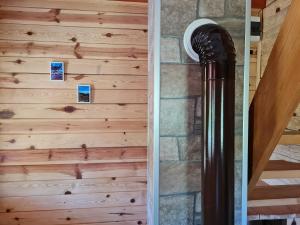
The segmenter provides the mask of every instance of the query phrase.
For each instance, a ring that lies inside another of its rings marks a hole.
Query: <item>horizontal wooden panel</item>
[[[51,225],[78,224],[87,224],[91,223],[104,222],[125,221],[134,220],[138,221],[146,219],[146,205],[142,206],[129,206],[125,207],[103,208],[79,209],[60,210],[50,211],[21,212],[1,213],[0,215],[1,219],[0,221],[0,225],[16,225],[20,224],[25,225]]]
[[[113,132],[140,132],[144,133],[147,132],[147,119],[106,119],[72,119],[74,120],[66,119],[19,119],[17,120],[0,120],[0,126],[1,134],[35,134],[58,133],[93,133],[106,132],[104,133]]]
[[[36,211],[43,210],[72,209],[85,208],[107,207],[130,206],[146,205],[146,191],[139,191],[131,192],[115,192],[86,194],[66,195],[37,196],[23,197],[2,197],[0,200],[1,201],[0,208],[0,212],[6,212],[7,209],[9,209],[13,212]]]
[[[87,148],[84,146],[80,149],[54,149],[32,150],[21,150],[17,153],[11,150],[5,151],[4,150],[0,151],[0,165],[38,165],[61,164],[89,163],[105,163],[128,162],[143,162],[147,161],[147,151],[146,147],[136,147],[114,148]]]
[[[248,215],[285,215],[296,214],[300,214],[300,204],[296,205],[290,205],[284,206],[286,205],[278,206],[274,206],[256,207],[252,207],[248,208]]]
[[[279,144],[284,145],[299,145],[300,143],[300,133],[298,132],[299,133],[289,134],[287,133],[282,135],[282,137],[280,139]]]
[[[116,192],[137,191],[145,191],[147,187],[147,177],[127,177],[125,178],[119,178],[117,181],[110,178],[86,179],[82,180],[63,180],[41,181],[0,182],[0,197],[21,197],[38,196],[45,195],[43,196],[54,195],[64,195],[83,194],[104,193]]]
[[[293,170],[300,170],[300,163],[288,162],[289,161],[277,160],[270,160],[268,163],[266,169],[265,167],[265,171],[280,171],[284,170],[288,171]]]
[[[147,14],[147,0],[122,0],[118,1],[104,0],[88,0],[84,1],[78,0],[67,1],[61,0],[44,0],[41,2],[38,0],[1,0],[0,5],[5,6],[27,7],[38,8],[46,8],[61,9],[84,10],[94,10],[106,12],[117,12],[134,13],[138,13]]]
[[[0,57],[0,64],[1,72],[14,73],[49,73],[50,68],[50,62],[58,60],[64,62],[65,66],[65,73],[82,74],[122,74],[143,75],[147,75],[147,61],[141,61],[109,60],[102,60],[80,59],[66,59],[40,58],[6,57]]]
[[[300,170],[278,170],[276,171],[264,171],[261,176],[260,179],[293,179],[300,178]]]
[[[84,27],[98,27],[119,28],[142,29],[147,29],[147,15],[145,14],[111,13],[113,12],[86,11],[72,10],[51,9],[32,8],[10,7],[2,7],[0,11],[0,22],[3,23],[31,24],[46,25]]]
[[[299,204],[300,199],[298,198],[286,198],[282,199],[275,199],[257,200],[249,200],[248,203],[248,207],[257,207],[274,206],[285,206],[289,205],[291,206]]]
[[[300,185],[278,185],[276,186],[266,186],[256,187],[249,197],[250,200],[254,200],[271,199],[276,199],[295,198],[300,198]]]
[[[147,45],[147,31],[145,30],[114,29],[102,28],[71,27],[48,26],[34,25],[10,24],[0,24],[0,39],[5,40],[25,41],[29,41],[56,42],[78,43],[105,44],[118,44],[141,45]]]
[[[146,90],[147,88],[147,76],[123,75],[94,75],[82,74],[78,75],[72,74],[65,74],[65,82],[50,82],[49,74],[28,74],[6,73],[0,73],[0,88],[28,88],[32,89],[36,88],[53,89],[74,89],[79,82],[82,83],[93,84],[93,90],[104,89],[121,89],[125,90],[130,89],[139,90],[137,89]]]
[[[127,45],[102,44],[70,43],[37,42],[28,41],[0,41],[0,56],[37,57],[43,57],[66,58],[93,59],[114,59],[143,60],[147,60],[147,46],[135,46],[135,42]]]
[[[5,103],[39,103],[48,104],[65,103],[65,104],[77,102],[77,90],[58,90],[36,89],[0,89],[0,104]],[[91,102],[94,103],[147,103],[147,90],[92,90],[91,95]]]
[[[35,119],[52,118],[66,118],[70,119],[77,118],[85,119],[90,118],[90,119],[95,118],[147,118],[147,104],[67,104],[69,105],[63,104],[0,104],[0,119],[7,119],[11,118],[18,119],[24,119],[31,118]]]
[[[119,163],[97,164],[91,164],[57,165],[24,166],[0,166],[0,182],[32,181],[60,180],[64,180],[85,179],[103,178],[107,177],[117,182],[124,180],[119,178],[138,176],[146,177],[146,163],[141,162],[139,163]]]
[[[61,148],[81,148],[82,146],[86,146],[86,148],[103,147],[115,147],[138,146],[147,146],[147,133],[99,133],[95,134],[49,134],[17,135],[12,134],[10,135],[0,135],[0,150],[13,149],[38,149]]]

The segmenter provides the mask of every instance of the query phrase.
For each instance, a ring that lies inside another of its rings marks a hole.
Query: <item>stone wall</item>
[[[184,32],[188,24],[199,17],[211,18],[221,25],[228,29],[234,40],[237,52],[236,83],[236,164],[236,225],[241,225],[241,192],[242,126],[243,67],[244,59],[244,42],[245,0],[162,0],[161,17],[161,79],[160,122],[160,225],[201,225],[201,176],[200,172],[201,166],[201,149],[199,149],[201,138],[201,76],[199,72],[199,66],[189,59],[184,50],[182,41]]]

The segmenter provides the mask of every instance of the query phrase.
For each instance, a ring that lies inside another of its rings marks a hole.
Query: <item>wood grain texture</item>
[[[298,105],[300,101],[300,76],[298,76],[300,69],[300,65],[297,59],[300,58],[300,45],[299,38],[300,28],[296,21],[300,20],[300,14],[298,13],[300,9],[300,1],[293,1],[283,26],[280,32],[273,49],[266,69],[257,91],[252,102],[250,110],[250,120],[253,126],[251,131],[252,139],[250,146],[250,151],[252,151],[252,166],[249,187],[249,193],[252,192],[272,153],[289,121]]]
[[[74,180],[62,180],[40,181],[26,181],[4,182],[0,182],[0,197],[19,197],[61,195],[87,194],[98,193],[124,192],[131,191],[145,191],[146,189],[147,182],[145,177],[126,177],[122,178],[118,178],[117,180],[113,180],[110,178],[98,178],[94,179]],[[22,192],[19,191],[21,188]]]
[[[106,44],[97,44],[75,43],[61,43],[30,41],[0,41],[0,56],[37,57],[72,58],[87,59],[116,59],[139,60],[147,60],[147,46],[124,45]]]
[[[22,212],[29,211],[50,210],[69,209],[92,208],[101,208],[127,206],[131,206],[146,205],[146,191],[136,191],[134,192],[128,191],[126,192],[117,192],[99,193],[87,194],[65,195],[38,196],[22,197],[2,197],[1,199],[0,212],[4,213],[7,209],[11,209],[11,212]]]
[[[0,182],[7,183],[5,182],[28,181],[49,181],[83,179],[87,179],[108,178],[112,180],[120,181],[124,178],[129,177],[146,177],[146,163],[142,162],[138,163],[114,163],[92,164],[64,164],[52,165],[18,166],[0,166]]]
[[[0,0],[0,219],[0,225],[61,225],[65,224],[116,225],[127,225],[146,224],[147,156],[147,76],[148,72],[147,21],[147,0],[42,0]],[[51,82],[49,76],[49,65],[50,61],[63,61],[65,65],[65,82]],[[76,90],[77,84],[90,84],[92,88],[92,104],[77,104]]]
[[[15,149],[15,150],[22,149],[38,149],[61,148],[81,148],[81,146],[86,146],[86,148],[103,147],[115,147],[138,146],[146,146],[147,140],[147,133],[116,133],[78,134],[47,134],[17,135],[0,135],[0,145],[2,150]]]
[[[117,132],[140,132],[145,133],[147,130],[147,120],[135,118],[136,119],[28,119],[6,120],[0,120],[0,126],[1,134],[46,134],[53,133],[57,134],[72,133],[99,133],[106,132],[104,133]]]
[[[300,204],[295,204],[297,205],[291,205],[273,206],[255,207],[249,207],[248,210],[248,215],[285,215],[296,214],[300,214]]]
[[[116,13],[112,12],[86,11],[73,10],[47,9],[28,8],[14,7],[2,7],[0,11],[0,23],[6,23],[29,24],[48,25],[63,26],[86,27],[101,27],[118,28],[141,29],[147,29],[147,15],[141,14]]]
[[[109,118],[107,119],[118,118],[127,118],[131,119],[136,118],[147,118],[147,105],[145,104],[82,104],[17,104],[0,104],[0,119],[7,119],[11,118],[16,119],[29,119],[27,118],[36,119],[62,119],[66,118],[71,119],[102,119]]]
[[[7,165],[40,165],[63,164],[88,163],[107,163],[130,162],[147,162],[147,152],[146,147],[136,147],[114,148],[88,148],[83,145],[81,149],[74,149],[70,148],[64,149],[54,149],[32,150],[21,150],[17,152],[17,153],[11,150],[0,150],[0,166]]]
[[[79,224],[87,224],[91,223],[104,222],[108,223],[118,221],[122,222],[134,220],[138,222],[146,219],[146,205],[142,206],[134,206],[107,208],[76,209],[63,210],[41,211],[25,212],[5,213],[1,213],[0,216],[1,216],[0,225],[16,225],[20,224],[27,225],[37,225],[42,224],[47,225],[72,224],[70,223]]]
[[[53,26],[35,25],[13,24],[0,24],[0,39],[5,40],[12,41],[10,40],[19,41],[28,41],[35,42],[33,41],[50,42],[58,43],[63,42],[70,43],[74,43],[105,44],[115,44],[142,45],[144,46],[147,45],[147,30],[120,29],[100,28],[74,27],[61,27]]]
[[[27,7],[32,8],[46,8],[59,9],[82,10],[94,10],[106,12],[117,12],[134,13],[147,14],[147,1],[143,0],[121,0],[117,1],[105,0],[88,0],[84,1],[78,0],[67,1],[61,0],[44,0],[42,3],[38,0],[1,0],[0,5],[5,6]]]
[[[6,73],[0,73],[0,88],[29,89],[70,89],[75,90],[78,83],[87,83],[93,84],[93,90],[103,89],[114,90],[147,90],[147,76],[123,75],[101,75],[97,74],[93,75],[89,74],[65,74],[65,82],[49,82],[50,78],[48,73],[43,74]]]
[[[253,200],[272,199],[276,199],[295,198],[300,198],[300,185],[280,185],[276,186],[264,186],[256,187],[252,193],[249,197],[249,200]]]
[[[134,60],[130,61],[116,60],[102,60],[80,59],[64,59],[59,61],[63,61],[65,65],[65,69],[67,73],[78,74],[108,74],[112,75],[117,74],[146,75],[147,75],[147,61]],[[1,57],[0,64],[1,72],[12,73],[49,73],[50,68],[49,67],[51,61],[55,61],[58,59],[52,58],[34,58],[12,57]]]
[[[3,104],[15,103],[13,104],[22,103],[40,103],[47,104],[71,104],[77,101],[76,90],[55,90],[51,91],[43,89],[0,89],[0,104],[5,103]],[[147,90],[95,90],[91,92],[91,99],[92,103],[104,103],[109,104],[113,103],[120,104],[126,104],[130,103],[145,104],[147,103]]]

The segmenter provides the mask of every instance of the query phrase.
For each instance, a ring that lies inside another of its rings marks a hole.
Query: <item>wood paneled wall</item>
[[[27,0],[0,0],[0,225],[51,225],[76,224],[127,225],[146,224],[146,154],[147,104],[147,0]],[[49,63],[56,60],[65,62],[66,82],[55,82],[49,80]],[[92,104],[77,104],[76,87],[77,83],[92,84]]]

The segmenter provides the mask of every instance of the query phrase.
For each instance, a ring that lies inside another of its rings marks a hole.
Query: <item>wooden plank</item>
[[[147,46],[135,46],[135,43],[124,45],[103,44],[71,43],[38,42],[26,41],[6,41],[0,40],[0,56],[7,56],[30,57],[46,57],[63,58],[106,59],[116,59],[139,60],[147,60]]]
[[[294,206],[299,204],[300,199],[298,198],[287,198],[283,199],[276,199],[258,200],[252,200],[248,201],[248,207],[257,207],[274,206]],[[291,213],[292,215],[292,212]]]
[[[285,171],[294,170],[300,170],[300,163],[296,163],[280,160],[270,160],[267,165],[265,169],[265,171],[278,171],[287,170]]]
[[[46,89],[0,89],[0,104],[19,103],[30,103],[57,104],[71,104],[77,101],[77,90],[56,90],[50,91]],[[122,104],[135,103],[139,104],[142,103],[147,104],[147,90],[92,90],[91,103],[105,103],[109,104],[113,103]]]
[[[300,101],[300,76],[298,76],[300,69],[300,64],[297,62],[300,57],[300,45],[299,38],[300,28],[297,23],[300,19],[300,14],[298,13],[300,9],[300,1],[293,1],[288,14],[274,46],[266,69],[253,100],[250,109],[250,123],[252,127],[250,134],[252,141],[250,138],[250,151],[252,151],[252,166],[249,187],[249,193],[251,193],[255,186],[283,132],[298,105]]]
[[[129,162],[147,162],[147,151],[146,147],[135,147],[113,148],[101,148],[97,147],[93,148],[87,148],[84,146],[80,149],[71,149],[67,148],[63,149],[54,149],[32,150],[21,150],[17,152],[10,150],[5,151],[3,150],[0,151],[0,166],[7,165],[40,165],[63,164],[88,163],[106,163]]]
[[[34,25],[12,24],[0,24],[0,39],[5,40],[26,41],[35,42],[33,41],[49,42],[53,42],[57,43],[59,42],[74,43],[107,44],[112,44],[147,45],[147,30],[120,29],[98,28],[76,27],[68,27],[50,26]]]
[[[29,211],[50,210],[69,209],[88,208],[93,208],[129,206],[137,206],[146,204],[146,191],[129,191],[125,192],[114,192],[86,194],[66,195],[35,196],[23,197],[2,197],[1,199],[0,212],[4,213],[8,208],[12,212],[22,212]]]
[[[44,89],[74,89],[78,83],[87,83],[93,84],[93,90],[104,89],[139,90],[147,90],[147,76],[123,75],[101,75],[79,74],[81,75],[73,74],[65,74],[65,82],[49,82],[49,74],[40,74],[6,73],[0,73],[0,88],[28,88],[35,89],[33,88]]]
[[[145,191],[147,188],[147,177],[125,177],[123,178],[119,178],[118,181],[107,178],[90,179],[78,180],[62,180],[40,181],[27,181],[5,182],[0,182],[0,197],[23,197],[38,196],[61,195],[86,194],[101,193],[115,192],[138,191]]]
[[[264,186],[256,187],[252,193],[249,197],[249,200],[253,200],[272,199],[276,199],[295,198],[300,198],[300,185],[279,185],[275,186],[271,185],[273,186]]]
[[[121,0],[117,1],[103,0],[87,0],[83,2],[80,0],[65,1],[63,0],[44,0],[42,3],[38,0],[1,0],[0,3],[1,6],[29,7],[32,8],[45,8],[60,9],[83,10],[94,10],[106,12],[117,12],[134,13],[138,13],[147,14],[147,1],[133,0],[134,1],[129,0],[125,1]]]
[[[0,135],[0,146],[1,150],[36,149],[63,148],[81,148],[82,146],[86,146],[86,148],[107,147],[115,147],[138,146],[147,146],[147,133],[138,133],[105,133],[89,134],[91,133],[83,134],[44,134],[22,135]]]
[[[82,59],[65,59],[43,58],[34,58],[12,57],[0,57],[0,64],[1,72],[10,73],[49,73],[49,62],[57,60],[65,62],[65,69],[66,73],[79,74],[108,74],[112,75],[117,74],[146,75],[147,75],[147,61],[134,60],[130,61],[120,60],[104,60]]]
[[[103,208],[77,209],[62,210],[46,211],[22,212],[0,213],[1,220],[0,221],[0,225],[16,225],[20,224],[25,225],[36,225],[40,224],[47,225],[51,225],[78,224],[87,224],[92,223],[103,222],[128,221],[133,220],[137,221],[146,219],[146,206],[129,206],[125,207]]]
[[[5,183],[9,182],[24,181],[38,181],[65,180],[84,179],[88,179],[107,178],[118,181],[122,181],[124,177],[146,177],[146,170],[147,164],[143,162],[137,163],[120,163],[98,164],[81,164],[51,165],[29,166],[0,166],[0,181]]]
[[[279,144],[284,145],[299,145],[300,143],[300,133],[298,132],[299,133],[287,134],[283,134],[280,139],[279,142]]]
[[[137,14],[119,13],[92,11],[66,10],[54,9],[48,8],[43,9],[39,8],[7,7],[2,7],[0,10],[0,23],[6,23],[29,24],[48,25],[63,26],[86,27],[99,27],[118,28],[141,29],[147,29],[147,14]]]
[[[280,206],[274,206],[256,207],[249,207],[248,210],[248,215],[285,215],[296,214],[300,214],[300,204],[296,205]]]
[[[264,171],[261,176],[260,179],[293,179],[300,178],[300,170],[291,170],[285,171],[287,170],[284,170],[280,171]]]
[[[46,119],[50,118],[57,119],[59,118],[64,119],[84,119],[121,118],[147,118],[147,104],[67,104],[69,105],[63,104],[0,104],[0,119],[8,119],[12,118],[17,119],[26,119],[30,118],[35,119]]]
[[[16,120],[0,120],[0,126],[1,134],[31,134],[68,133],[99,133],[103,132],[107,133],[112,132],[140,132],[144,133],[147,132],[147,120],[145,119],[85,119],[20,119]]]

